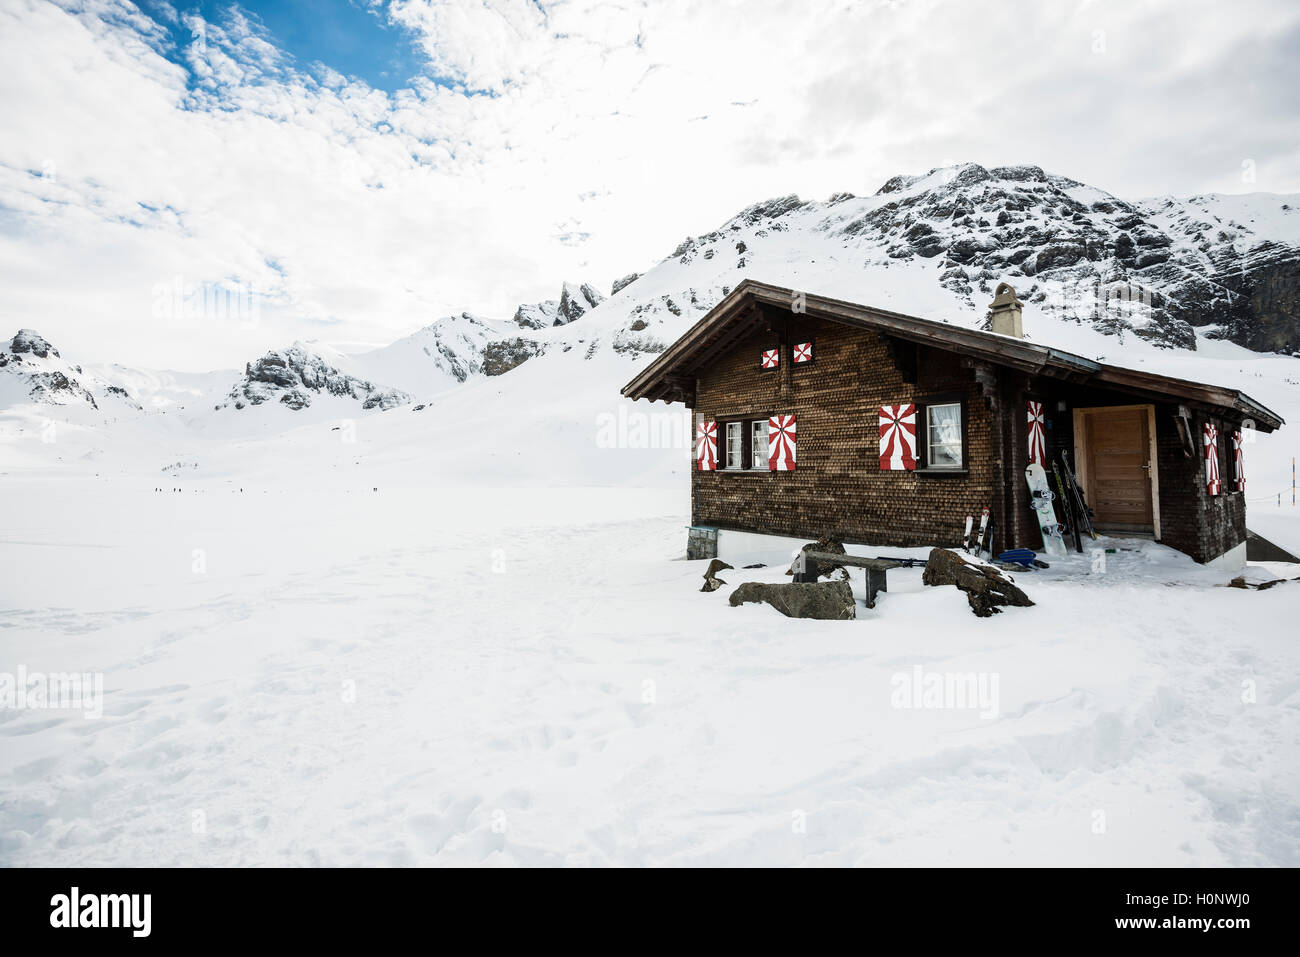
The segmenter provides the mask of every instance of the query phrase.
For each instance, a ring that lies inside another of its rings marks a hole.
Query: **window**
[[[768,452],[768,423],[765,419],[751,421],[751,460],[750,469],[769,469]]]
[[[926,406],[926,467],[933,469],[960,469],[964,468],[962,406],[961,402],[941,403]]]
[[[731,422],[726,424],[726,469],[739,469],[744,468],[742,422]]]
[[[769,419],[765,416],[761,418],[748,418],[719,422],[718,431],[723,446],[719,456],[719,468],[725,472],[769,472]]]

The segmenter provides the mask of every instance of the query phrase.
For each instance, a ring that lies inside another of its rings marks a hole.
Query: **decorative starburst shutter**
[[[797,364],[811,362],[813,358],[813,343],[809,341],[795,344],[792,354],[794,363]]]
[[[769,456],[769,470],[778,471],[793,471],[796,467],[796,415],[774,415],[768,419]]]
[[[916,459],[916,406],[912,404],[880,406],[879,413],[880,452],[879,461],[881,470],[915,470],[917,466]]]
[[[1243,453],[1243,433],[1239,430],[1233,432],[1232,443],[1233,441],[1235,490],[1239,492],[1245,492],[1245,483]]]
[[[1210,421],[1203,424],[1203,437],[1205,456],[1207,490],[1209,495],[1216,496],[1220,493],[1220,478],[1217,443],[1218,439],[1218,433],[1216,428]]]
[[[761,353],[761,360],[760,362],[761,368],[765,370],[776,369],[779,364],[779,348],[766,350]]]
[[[700,422],[697,428],[697,447],[696,452],[699,471],[711,471],[717,468],[717,426],[716,421],[708,420]]]
[[[1045,446],[1045,423],[1042,403],[1030,400],[1027,404],[1028,438],[1028,458],[1030,463],[1046,467]]]

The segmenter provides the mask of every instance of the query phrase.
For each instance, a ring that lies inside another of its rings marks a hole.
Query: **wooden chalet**
[[[991,331],[980,331],[746,280],[623,388],[626,397],[684,403],[695,412],[696,433],[690,556],[727,555],[727,536],[831,537],[846,542],[901,546],[957,545],[967,516],[989,506],[999,548],[1042,546],[1023,472],[1032,459],[1051,469],[1067,451],[1100,533],[1149,537],[1204,561],[1240,566],[1245,560],[1245,432],[1272,432],[1284,423],[1279,416],[1238,390],[1107,365],[1022,338],[1022,306],[1010,285],[999,285],[992,308]]]

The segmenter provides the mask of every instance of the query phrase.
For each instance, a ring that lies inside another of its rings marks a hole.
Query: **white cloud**
[[[391,96],[344,77],[329,63],[294,64],[251,19],[236,12],[214,24],[185,18],[185,69],[167,60],[168,34],[125,1],[71,4],[10,3],[0,20],[0,321],[38,328],[71,356],[197,368],[240,363],[255,352],[304,336],[382,342],[455,310],[506,316],[518,302],[553,297],[562,279],[609,280],[652,264],[688,233],[704,232],[752,201],[790,192],[821,198],[837,190],[870,191],[898,172],[919,172],[950,161],[1031,162],[1126,195],[1199,191],[1300,190],[1300,158],[1294,138],[1297,97],[1291,66],[1300,50],[1300,12],[1282,4],[1086,3],[1067,8],[1031,3],[782,3],[397,1],[386,10],[429,57],[428,77]],[[264,295],[257,327],[159,322],[149,310],[153,289],[179,275],[189,282],[244,282]],[[1256,183],[1239,179],[1244,159],[1256,161]]]

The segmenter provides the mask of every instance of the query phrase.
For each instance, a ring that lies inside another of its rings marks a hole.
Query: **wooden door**
[[[1095,512],[1094,522],[1098,524],[1150,529],[1153,522],[1149,425],[1147,409],[1140,407],[1113,411],[1093,410],[1086,414],[1087,471],[1090,496],[1089,504]]]

